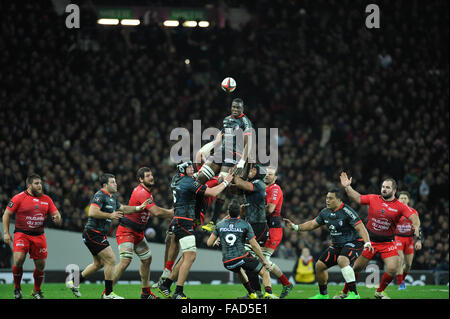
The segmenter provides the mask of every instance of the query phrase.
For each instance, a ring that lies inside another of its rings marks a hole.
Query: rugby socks
[[[323,285],[320,285],[319,283],[319,290],[321,295],[326,295],[328,294],[327,289],[327,284]]]
[[[105,280],[105,295],[109,295],[113,290],[113,280]]]
[[[13,265],[12,270],[14,280],[14,284],[16,289],[20,289],[21,287],[21,281],[23,273],[23,268],[21,267],[17,267]]]
[[[243,285],[246,289],[249,294],[254,293],[254,291],[251,286],[249,281],[245,283],[243,283]]]
[[[142,290],[142,294],[146,295],[150,295],[151,292],[150,287],[143,287]]]
[[[287,277],[283,274],[282,275],[279,279],[281,282],[283,286],[289,286],[291,284]]]
[[[42,272],[36,269],[35,268],[33,273],[34,283],[34,291],[39,291],[41,290],[41,286],[44,279],[44,274],[45,274],[42,270]]]
[[[377,288],[377,292],[381,292],[384,291],[389,284],[393,279],[394,277],[389,275],[389,274],[385,272],[382,277],[380,285],[378,289]]]
[[[404,279],[403,274],[399,274],[401,275],[396,275],[397,284],[400,285],[403,283]]]
[[[251,272],[247,273],[247,274],[251,287],[256,291],[262,292],[261,291],[261,285],[259,279],[258,274],[253,272]]]
[[[169,271],[173,271],[172,270],[174,264],[174,261],[170,261],[168,260],[165,265],[165,268],[169,270]]]
[[[344,287],[342,291],[344,294],[348,294],[349,288],[349,286],[347,282],[346,282]],[[358,279],[359,275],[360,274],[355,272],[354,274],[355,276],[355,287],[356,285],[356,280]]]
[[[177,285],[176,287],[175,294],[183,294],[183,286]]]

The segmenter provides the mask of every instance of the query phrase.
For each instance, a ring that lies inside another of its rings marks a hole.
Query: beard
[[[391,198],[393,194],[393,192],[391,192],[384,194],[382,193],[381,195],[385,200]]]
[[[32,187],[31,192],[34,197],[38,197],[42,195],[43,193],[43,189],[39,190],[37,189],[33,189]]]
[[[148,183],[144,182],[143,181],[144,186],[148,188],[152,188],[153,184],[154,186],[154,181]]]

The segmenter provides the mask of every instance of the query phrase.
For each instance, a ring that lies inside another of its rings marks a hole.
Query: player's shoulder
[[[53,201],[51,197],[49,195],[43,194],[42,194],[40,199],[41,199],[42,202],[43,200],[46,201],[51,202]]]
[[[25,191],[23,191],[15,195],[10,199],[12,200],[18,200],[22,199],[26,197],[28,193]]]
[[[350,217],[353,218],[359,218],[359,216],[357,212],[350,206],[346,204],[345,203],[341,210]]]

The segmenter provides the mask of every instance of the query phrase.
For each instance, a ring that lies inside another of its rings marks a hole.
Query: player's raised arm
[[[287,223],[290,228],[298,232],[303,231],[308,231],[313,230],[321,226],[315,219],[306,222],[298,225],[294,224],[293,222],[286,218],[283,218],[283,220]]]
[[[351,187],[352,177],[348,178],[347,174],[345,172],[341,172],[340,177],[341,184],[344,188],[349,198],[354,202],[361,204],[360,198],[361,194],[359,193]]]

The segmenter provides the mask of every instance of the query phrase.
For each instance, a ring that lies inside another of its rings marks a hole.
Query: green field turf
[[[247,293],[242,285],[231,285],[225,284],[217,285],[204,284],[200,285],[186,285],[184,291],[187,296],[192,299],[234,299]],[[449,299],[449,286],[407,286],[407,289],[403,291],[398,291],[397,285],[391,285],[385,290],[389,297],[397,299]],[[66,288],[64,284],[44,283],[42,289],[45,298],[50,299],[76,299],[70,290]],[[317,285],[301,285],[297,284],[286,299],[306,299],[318,293],[318,289]],[[114,292],[119,295],[127,299],[135,299],[140,298],[140,285],[120,284],[114,287]],[[104,286],[100,284],[86,284],[81,286],[80,290],[82,294],[81,299],[99,299],[101,294],[104,290]],[[0,299],[12,299],[14,287],[13,284],[0,284]],[[362,285],[357,288],[363,299],[374,299],[375,288],[368,288]],[[22,284],[22,290],[25,299],[31,299],[32,284]],[[329,285],[328,290],[330,297],[339,293],[343,286]],[[281,291],[281,285],[273,285],[273,293],[279,295]],[[155,295],[161,296],[156,290]],[[172,286],[172,293],[175,287],[176,286]]]

